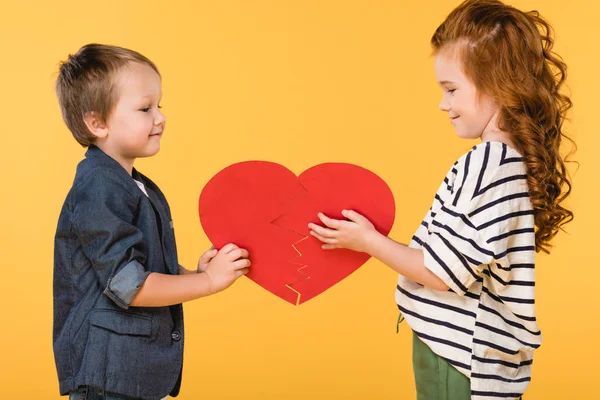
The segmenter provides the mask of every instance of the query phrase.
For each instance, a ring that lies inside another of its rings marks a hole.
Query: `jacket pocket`
[[[93,311],[90,317],[90,324],[93,326],[105,329],[119,334],[137,336],[150,336],[152,331],[152,317],[132,313],[113,310],[104,310],[102,309]]]

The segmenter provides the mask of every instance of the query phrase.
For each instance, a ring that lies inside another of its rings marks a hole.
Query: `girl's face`
[[[461,62],[452,50],[440,52],[435,59],[435,71],[438,82],[444,92],[439,108],[447,114],[459,137],[467,139],[475,139],[480,138],[485,141],[486,136],[494,136],[494,132],[497,132],[497,116],[500,108],[490,97],[483,94],[478,95],[475,85],[463,74]]]

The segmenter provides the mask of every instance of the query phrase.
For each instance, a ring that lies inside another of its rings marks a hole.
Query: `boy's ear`
[[[105,138],[108,134],[108,129],[105,122],[101,119],[98,113],[94,111],[90,111],[85,113],[84,117],[84,121],[87,127],[92,134],[98,138]]]

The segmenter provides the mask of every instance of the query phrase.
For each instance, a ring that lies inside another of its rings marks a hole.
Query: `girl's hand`
[[[360,252],[369,253],[370,244],[373,237],[379,234],[372,223],[368,219],[354,211],[350,210],[343,210],[342,215],[349,221],[329,218],[322,213],[317,214],[319,218],[326,227],[324,227],[311,223],[307,226],[311,229],[310,234],[323,242],[322,248],[326,250],[344,248]]]
[[[218,252],[213,245],[210,249],[203,253],[198,262],[197,271],[197,273],[200,273],[205,272],[207,267],[209,263],[218,253]]]

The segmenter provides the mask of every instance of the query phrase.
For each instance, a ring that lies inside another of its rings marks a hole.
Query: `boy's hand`
[[[324,227],[311,223],[307,226],[311,229],[310,234],[323,242],[322,248],[326,250],[344,248],[356,251],[369,253],[369,249],[372,238],[378,234],[374,226],[368,219],[352,210],[343,210],[341,214],[350,221],[329,218],[320,212],[318,216],[321,221],[326,227]]]
[[[217,255],[218,251],[216,250],[214,246],[211,247],[211,248],[203,253],[198,262],[197,269],[197,273],[200,273],[205,272],[209,262]]]
[[[209,261],[204,272],[208,276],[211,287],[211,291],[214,293],[221,291],[232,285],[234,281],[249,271],[250,263],[248,251],[233,244],[227,244]]]

